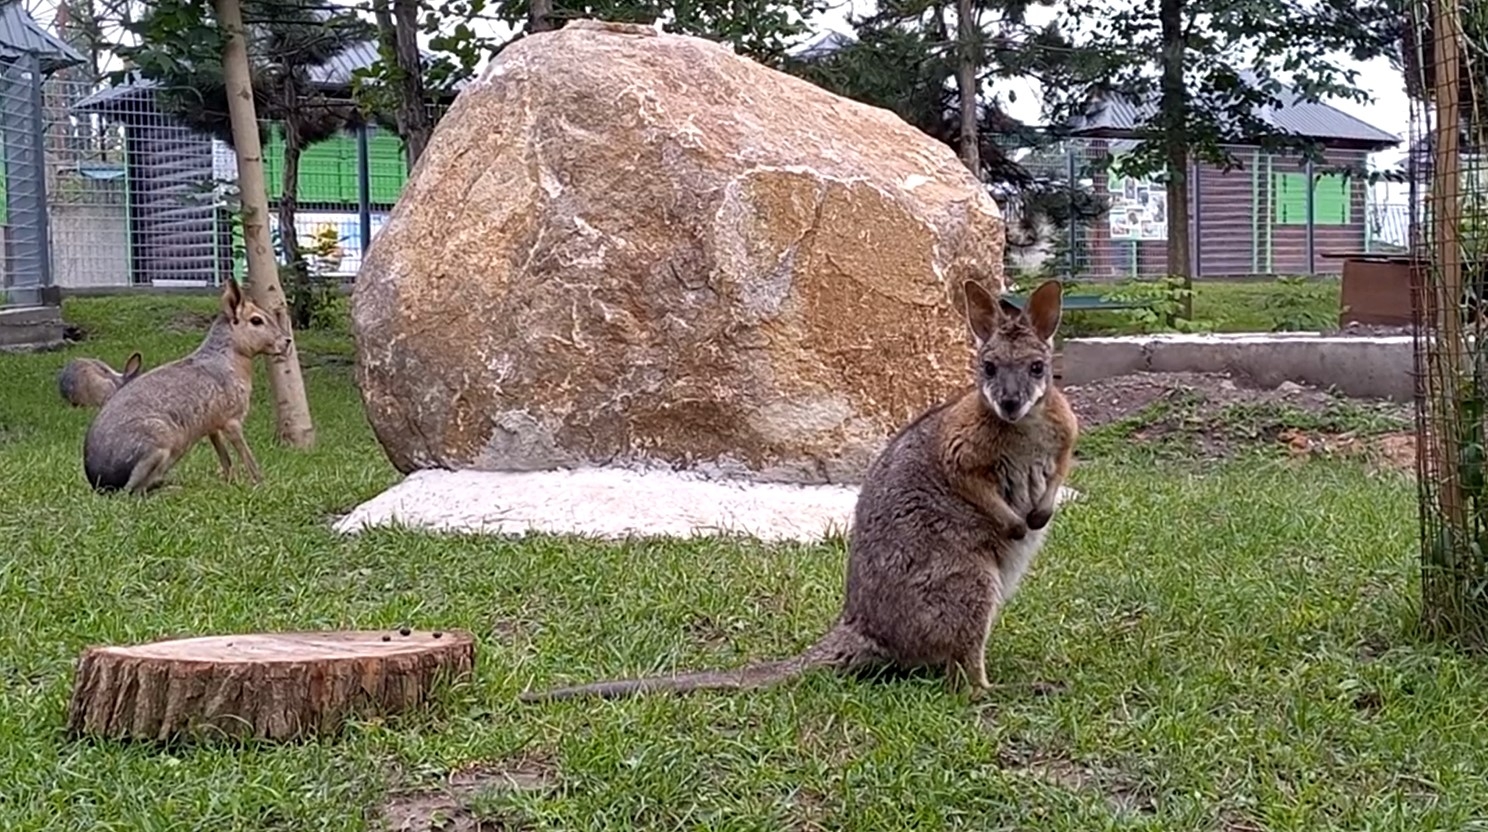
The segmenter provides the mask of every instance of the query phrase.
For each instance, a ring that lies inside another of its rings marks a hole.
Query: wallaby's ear
[[[1062,315],[1062,283],[1057,280],[1049,280],[1042,284],[1032,294],[1028,303],[1028,314],[1038,336],[1045,341],[1051,340],[1058,328]]]
[[[242,294],[235,278],[229,276],[225,282],[221,301],[223,313],[230,323],[237,324],[238,310],[242,302]]]
[[[142,368],[142,356],[140,352],[134,351],[128,358],[124,366],[122,375],[126,378],[131,378],[139,374]]]
[[[966,305],[965,312],[968,325],[978,348],[987,341],[996,329],[1001,313],[997,302],[989,292],[979,283],[973,280],[965,280],[964,291]]]

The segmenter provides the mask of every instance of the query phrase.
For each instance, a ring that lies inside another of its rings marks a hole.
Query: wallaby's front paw
[[[1015,522],[1008,526],[1007,531],[1008,537],[1012,540],[1016,541],[1024,539],[1027,535],[1030,527],[1021,520]]]
[[[1036,508],[1030,512],[1026,519],[1027,527],[1032,530],[1038,530],[1046,527],[1051,520],[1053,515],[1053,511],[1049,509]]]

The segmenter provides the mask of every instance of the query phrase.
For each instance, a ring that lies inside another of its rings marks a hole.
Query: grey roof
[[[837,52],[850,46],[857,42],[853,36],[833,30],[826,30],[811,39],[788,50],[788,54],[798,59],[809,60],[821,58]]]
[[[70,45],[48,32],[27,12],[19,0],[0,0],[0,61],[14,61],[25,55],[35,55],[40,59],[41,69],[45,73],[75,65],[85,63],[86,59]]]
[[[1402,141],[1399,137],[1380,129],[1324,103],[1304,101],[1294,89],[1284,88],[1278,95],[1280,106],[1262,108],[1256,115],[1276,129],[1318,140],[1328,144],[1355,144],[1381,149],[1398,145]],[[1130,135],[1156,113],[1156,101],[1146,102],[1139,105],[1125,97],[1113,97],[1100,103],[1097,110],[1087,118],[1076,118],[1071,124],[1076,135],[1102,134],[1110,136]]]

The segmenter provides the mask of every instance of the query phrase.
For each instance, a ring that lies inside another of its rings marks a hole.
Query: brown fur
[[[261,472],[244,438],[242,426],[248,410],[252,391],[253,358],[260,354],[281,354],[290,345],[290,335],[274,318],[243,296],[235,281],[230,279],[224,287],[220,312],[197,351],[153,369],[121,389],[106,402],[88,429],[84,444],[85,477],[95,490],[104,492],[122,489],[138,494],[154,489],[183,455],[205,437],[214,447],[225,479],[232,480],[232,465],[226,445],[231,443],[254,484],[261,481]]]
[[[858,499],[849,544],[845,604],[835,624],[820,640],[796,657],[732,670],[606,682],[522,695],[524,702],[588,695],[614,697],[653,691],[756,688],[774,684],[821,666],[844,671],[876,666],[941,668],[954,686],[967,685],[978,693],[986,689],[985,648],[992,624],[1043,543],[1059,489],[1070,471],[1078,426],[1068,402],[1052,383],[1053,335],[1059,323],[1062,287],[1056,282],[1045,283],[1031,297],[1027,314],[994,300],[979,284],[967,281],[967,321],[976,342],[977,382],[959,396],[927,411],[897,433],[869,469]]]
[[[101,407],[117,390],[137,377],[142,371],[142,356],[137,350],[129,356],[121,373],[102,360],[91,358],[78,358],[70,360],[58,374],[58,386],[61,397],[73,407]]]

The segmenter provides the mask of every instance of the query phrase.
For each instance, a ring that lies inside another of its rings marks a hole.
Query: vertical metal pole
[[[1078,186],[1076,178],[1077,174],[1077,166],[1075,156],[1075,146],[1072,142],[1066,145],[1067,167],[1067,192],[1069,201],[1068,240],[1068,247],[1066,267],[1067,279],[1072,282],[1075,278],[1078,237],[1078,224],[1074,204]]]
[[[1305,162],[1306,188],[1305,194],[1306,204],[1305,254],[1307,265],[1307,272],[1309,276],[1316,274],[1315,259],[1315,188],[1314,163],[1310,158]]]
[[[51,256],[49,225],[49,204],[46,185],[45,140],[46,128],[44,114],[43,78],[39,55],[31,54],[26,57],[31,78],[30,88],[32,108],[31,134],[35,149],[33,157],[34,164],[33,173],[36,178],[38,237],[39,270],[40,286],[46,288],[53,285],[53,266]]]
[[[360,244],[360,262],[364,263],[371,243],[370,188],[370,159],[369,126],[363,123],[357,130],[358,164],[358,201]]]
[[[1196,277],[1203,276],[1202,239],[1202,228],[1204,219],[1199,165],[1198,161],[1191,161],[1190,166],[1190,175],[1189,179],[1192,189],[1192,220],[1190,232],[1191,240],[1191,274]]]

